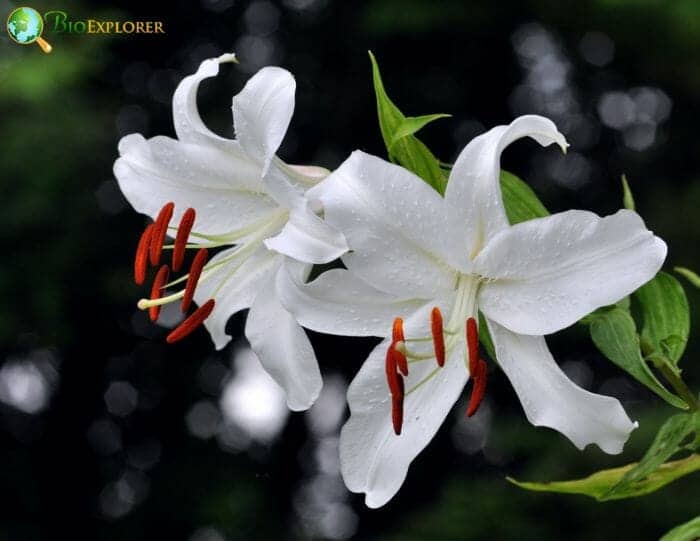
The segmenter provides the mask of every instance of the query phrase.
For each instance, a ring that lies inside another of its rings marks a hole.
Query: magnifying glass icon
[[[8,17],[6,25],[8,33],[13,40],[22,45],[27,45],[36,42],[44,53],[50,53],[52,49],[51,45],[41,37],[44,27],[44,22],[39,12],[30,7],[20,7],[13,10]]]

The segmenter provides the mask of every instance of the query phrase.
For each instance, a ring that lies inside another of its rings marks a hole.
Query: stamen
[[[445,358],[445,344],[443,332],[443,320],[442,315],[438,307],[434,307],[431,313],[431,329],[433,340],[436,361],[439,367],[444,366]]]
[[[195,210],[192,208],[188,208],[183,215],[181,219],[178,227],[172,255],[172,264],[173,272],[178,272],[184,260],[185,250],[187,246],[187,242],[195,220]]]
[[[398,368],[403,376],[407,376],[409,372],[407,359],[404,352],[396,347],[398,343],[404,343],[403,321],[402,318],[395,318],[392,331],[392,342],[390,349],[395,357]]]
[[[479,345],[478,330],[475,318],[470,317],[467,321],[466,326],[467,341],[469,360],[469,371],[473,378],[477,371],[479,358]]]
[[[150,262],[153,267],[158,264],[160,260],[163,245],[169,222],[171,220],[174,209],[174,203],[169,202],[161,209],[153,225],[154,225],[153,233],[150,245]]]
[[[484,397],[486,388],[487,378],[487,366],[483,359],[479,359],[473,378],[474,382],[470,399],[466,412],[466,416],[469,417],[473,416],[477,411]]]
[[[136,251],[134,263],[134,279],[136,284],[141,285],[144,283],[146,277],[148,258],[153,231],[153,224],[149,224],[145,229],[140,238]]]
[[[391,396],[393,397],[398,395],[403,387],[401,377],[397,371],[397,361],[396,357],[393,353],[393,345],[391,345],[387,351],[385,362],[385,369],[387,381]]]
[[[206,249],[202,247],[197,253],[192,263],[186,285],[181,307],[182,312],[184,313],[188,311],[192,301],[195,290],[203,268],[207,260],[208,254]]]
[[[169,344],[172,344],[186,337],[200,326],[212,312],[215,306],[215,299],[210,299],[202,305],[168,335],[165,341]]]
[[[162,296],[162,288],[167,283],[170,273],[167,265],[163,265],[159,270],[154,280],[151,291],[151,300],[158,299]],[[149,316],[151,321],[154,322],[158,319],[161,307],[160,305],[155,305],[149,308]]]
[[[399,391],[396,395],[392,395],[392,423],[394,431],[397,436],[401,434],[403,419],[404,387],[404,383],[402,378],[399,378]]]

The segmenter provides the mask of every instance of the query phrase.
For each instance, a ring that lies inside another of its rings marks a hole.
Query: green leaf
[[[611,497],[615,495],[628,493],[633,486],[649,476],[654,472],[665,462],[682,450],[686,440],[698,431],[700,422],[700,415],[695,414],[678,414],[671,417],[663,424],[651,445],[640,461],[632,468],[628,470],[606,496]]]
[[[690,521],[676,527],[671,530],[662,537],[659,541],[695,541],[700,538],[700,515]]]
[[[479,312],[479,339],[481,344],[484,348],[488,354],[491,359],[495,362],[497,362],[494,345],[487,326],[485,318],[481,312]]]
[[[700,288],[700,276],[692,270],[682,267],[674,267],[674,271],[683,276],[693,285],[698,288]]]
[[[646,349],[649,345],[652,351],[644,351],[645,355],[652,357],[656,354],[667,358],[676,366],[683,353],[688,339],[690,328],[690,321],[688,301],[681,284],[672,276],[664,272],[659,272],[656,277],[636,291],[633,296],[639,301],[642,311],[643,322],[641,336]]]
[[[438,119],[452,117],[448,114],[433,114],[431,115],[425,115],[417,117],[405,117],[402,123],[399,124],[393,134],[392,140],[390,143],[390,151],[400,139],[414,134],[424,127],[428,124]]]
[[[597,472],[586,478],[568,481],[550,482],[543,483],[518,481],[512,478],[506,478],[512,483],[527,490],[568,494],[577,494],[589,496],[599,501],[614,500],[641,496],[655,491],[677,479],[694,472],[700,470],[700,455],[694,454],[684,459],[665,463],[643,480],[639,481],[628,486],[624,492],[617,492],[611,495],[609,491],[627,472],[634,468],[637,464],[631,464],[621,467]]]
[[[640,352],[639,341],[634,321],[628,310],[617,306],[610,309],[601,309],[590,315],[586,320],[590,325],[589,330],[593,341],[598,349],[611,361],[670,404],[681,409],[688,409],[688,405],[682,400],[667,390],[659,381],[643,358]]]
[[[390,158],[419,176],[440,193],[444,195],[447,179],[438,160],[426,146],[413,135],[407,135],[397,138],[396,134],[398,130],[411,131],[406,126],[406,118],[388,97],[384,88],[378,65],[374,56],[370,50],[369,54],[372,64],[374,88],[377,102],[377,110],[381,132]]]
[[[507,216],[512,225],[532,219],[544,217],[549,215],[548,211],[527,183],[511,173],[505,171],[501,171],[500,178],[500,183],[503,200]]]
[[[621,178],[623,187],[623,205],[625,209],[635,210],[635,202],[630,188],[627,179],[624,173]]]

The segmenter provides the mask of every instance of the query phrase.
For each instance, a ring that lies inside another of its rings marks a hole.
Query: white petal
[[[241,265],[239,261],[234,259],[215,268],[211,275],[205,279],[203,275],[195,291],[194,300],[201,305],[211,298],[215,299],[215,307],[211,315],[205,320],[204,324],[211,336],[216,348],[221,350],[232,339],[225,331],[227,322],[231,315],[239,311],[250,307],[259,291],[273,278],[282,261],[282,256],[269,251],[265,247],[261,247]],[[214,264],[230,256],[237,248],[231,248],[218,253],[209,263]],[[225,285],[221,285],[225,279]]]
[[[303,262],[319,264],[331,262],[339,257],[348,250],[344,236],[317,216],[305,205],[301,208],[295,209],[290,212],[289,220],[279,234],[265,241],[266,246],[270,249]]]
[[[216,76],[219,71],[219,64],[226,62],[235,62],[235,54],[224,54],[219,57],[205,60],[201,63],[196,73],[183,79],[176,89],[173,98],[173,115],[175,131],[179,140],[185,142],[218,147],[223,150],[241,152],[236,143],[232,140],[224,138],[210,131],[203,122],[198,112],[197,103],[197,93],[200,82],[204,79]]]
[[[613,215],[603,218],[587,211],[570,211],[519,224],[495,236],[474,262],[475,271],[493,281],[482,287],[479,296],[479,305],[484,314],[515,332],[526,334],[549,334],[572,324],[598,307],[614,303],[651,279],[661,267],[666,255],[666,244],[647,230],[641,218],[634,211],[622,210]]]
[[[402,434],[397,437],[393,432],[391,416],[391,406],[384,368],[386,351],[391,339],[386,339],[374,349],[349,387],[348,398],[351,416],[342,429],[340,441],[341,470],[346,484],[350,491],[366,493],[366,503],[368,507],[375,508],[384,505],[395,495],[405,480],[410,463],[432,439],[461,393],[468,378],[463,356],[464,344],[460,343],[450,352],[444,367],[434,376],[405,398]],[[405,382],[407,391],[437,367],[434,360],[411,364],[409,376]],[[418,319],[422,320],[428,317],[428,310],[421,310]]]
[[[443,219],[444,207],[442,197],[421,179],[404,169],[357,150],[335,171],[320,184],[307,192],[309,199],[318,199],[323,203],[325,220],[344,234],[351,252],[341,258],[347,267],[360,278],[380,290],[402,297],[413,296],[431,298],[454,288],[456,281],[456,272],[447,265],[443,256],[446,236]]]
[[[567,144],[564,138],[557,130],[553,122],[540,116],[526,115],[516,119],[508,126],[498,126],[475,138],[464,148],[453,167],[445,194],[451,230],[460,231],[460,235],[451,235],[452,250],[462,257],[462,266],[467,264],[468,258],[478,251],[496,232],[508,226],[508,222],[503,205],[499,181],[501,152],[510,144],[516,140],[525,137],[531,137],[544,146],[555,142],[565,151]]]
[[[304,265],[286,262],[278,275],[277,288],[282,304],[291,312],[302,326],[320,332],[344,336],[372,336],[383,337],[391,334],[393,320],[397,317],[404,317],[416,311],[426,301],[410,300],[401,300],[392,295],[380,291],[362,281],[350,272],[342,269],[332,269],[322,274],[312,282],[305,284],[299,270]]]
[[[194,231],[207,234],[221,234],[244,226],[263,217],[278,208],[275,202],[266,195],[260,179],[260,167],[235,154],[224,152],[215,147],[183,143],[163,136],[159,136],[146,140],[139,134],[132,134],[122,138],[119,144],[120,158],[114,163],[114,173],[125,196],[137,211],[155,217],[163,205],[172,200],[175,204],[175,212],[172,224],[176,224],[187,207],[193,207],[197,213]]]
[[[314,352],[304,331],[294,319],[282,306],[277,298],[275,286],[275,277],[260,289],[248,315],[245,331],[246,336],[264,368],[270,375],[286,392],[288,406],[291,410],[299,411],[308,409],[319,395],[322,384],[321,376]]]
[[[241,92],[233,98],[232,108],[237,139],[246,153],[263,164],[263,170],[266,170],[283,139],[293,114],[296,83],[290,72],[278,67],[264,67],[250,78]]]
[[[511,332],[490,320],[488,326],[495,345],[498,362],[516,391],[529,421],[536,426],[545,426],[560,432],[568,438],[581,450],[590,444],[595,444],[611,455],[620,453],[631,432],[638,425],[630,420],[619,401],[611,397],[594,394],[576,386],[559,368],[548,349],[544,337],[519,335]]]

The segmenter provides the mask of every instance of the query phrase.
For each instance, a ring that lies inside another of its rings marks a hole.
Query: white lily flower
[[[655,276],[666,256],[666,244],[650,232],[636,213],[624,209],[604,219],[588,211],[574,210],[510,226],[504,210],[499,183],[500,153],[514,140],[528,136],[545,146],[556,142],[564,151],[567,144],[552,122],[539,116],[522,116],[509,125],[497,127],[469,142],[455,163],[444,198],[416,176],[402,168],[357,151],[309,195],[322,201],[327,222],[344,232],[351,251],[341,258],[348,269],[330,270],[306,285],[300,268],[288,266],[288,273],[277,275],[281,299],[303,326],[320,332],[351,336],[377,336],[385,339],[374,349],[349,387],[348,398],[351,414],[341,433],[340,449],[343,478],[351,491],[365,493],[368,507],[381,507],[398,491],[414,458],[428,444],[463,391],[471,370],[475,384],[467,414],[473,414],[485,389],[486,367],[478,352],[477,311],[484,313],[495,347],[498,364],[510,380],[531,423],[560,431],[581,449],[592,442],[608,453],[619,453],[635,426],[616,399],[587,392],[568,379],[553,359],[542,336],[567,327],[596,308],[616,302]]]
[[[321,378],[313,350],[304,331],[278,301],[274,279],[287,255],[309,263],[323,263],[335,259],[348,248],[342,235],[317,216],[305,195],[308,188],[317,184],[329,172],[323,168],[288,165],[275,156],[289,125],[294,109],[295,80],[289,72],[277,67],[265,67],[255,74],[233,100],[232,109],[237,138],[232,140],[214,134],[204,124],[197,110],[197,91],[201,80],[218,75],[220,62],[236,62],[233,53],[203,61],[196,73],[183,79],[173,96],[173,117],[177,140],[160,135],[147,140],[140,134],[129,134],[119,142],[119,156],[113,170],[122,191],[134,209],[155,219],[143,235],[137,251],[135,274],[137,283],[144,283],[148,258],[151,265],[158,265],[166,233],[174,238],[172,266],[172,271],[179,271],[187,247],[198,251],[187,275],[167,284],[170,268],[163,264],[153,284],[151,298],[139,301],[139,308],[150,310],[152,320],[157,318],[160,305],[181,300],[184,313],[193,300],[201,307],[168,336],[168,343],[180,340],[203,322],[219,350],[232,339],[224,330],[231,314],[250,307],[245,330],[246,337],[266,370],[286,391],[289,408],[296,410],[308,409],[320,392]],[[163,297],[164,290],[187,281],[183,289]],[[207,249],[222,249],[209,261]],[[309,272],[311,265],[305,263],[303,272]]]

